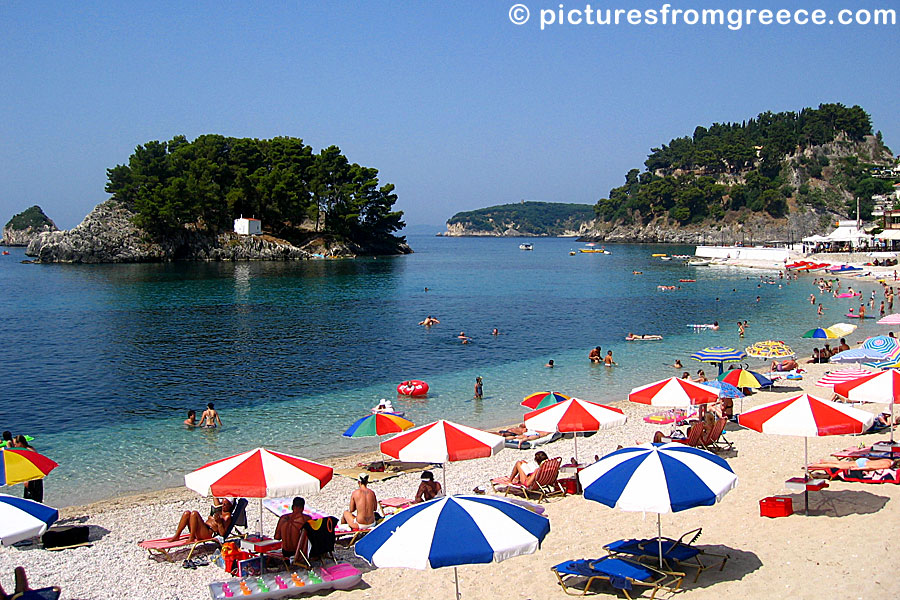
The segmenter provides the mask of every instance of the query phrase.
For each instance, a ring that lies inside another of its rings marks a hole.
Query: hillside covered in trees
[[[403,238],[391,235],[403,227],[402,212],[392,210],[397,198],[392,184],[379,182],[377,169],[351,163],[335,145],[316,153],[299,138],[281,137],[265,140],[204,134],[192,141],[178,135],[168,142],[152,141],[137,147],[126,164],[109,169],[106,190],[135,213],[134,223],[155,238],[164,238],[188,229],[213,233],[231,228],[234,219],[242,215],[261,219],[264,232],[287,239],[294,239],[316,232],[352,241],[362,246],[385,248],[402,244]]]
[[[593,219],[594,211],[591,205],[583,204],[524,201],[518,203],[495,206],[457,213],[447,221],[448,235],[525,235],[546,236],[571,235],[578,232],[585,223]]]
[[[859,105],[848,108],[840,104],[822,104],[816,109],[777,113],[765,112],[748,121],[696,127],[692,136],[678,138],[652,150],[644,164],[645,170],[632,169],[626,176],[624,185],[614,188],[595,205],[598,221],[629,226],[641,226],[659,220],[679,225],[701,224],[725,220],[740,221],[758,215],[778,219],[790,213],[809,209],[838,216],[855,215],[857,198],[864,219],[871,215],[873,194],[889,193],[891,181],[872,177],[873,168],[891,162],[893,158],[878,133],[873,136],[870,116]]]

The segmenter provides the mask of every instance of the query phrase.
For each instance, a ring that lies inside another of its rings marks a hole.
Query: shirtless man
[[[184,422],[184,425],[191,428],[197,427],[198,425],[196,418],[196,412],[192,409],[187,411],[187,418]]]
[[[200,426],[206,428],[214,428],[218,426],[222,426],[222,422],[217,412],[214,408],[214,404],[211,402],[207,404],[207,408],[201,415],[200,422]]]
[[[368,481],[368,475],[363,474],[358,477],[358,488],[352,492],[350,500],[349,509],[343,513],[341,523],[347,524],[353,529],[357,529],[361,526],[369,525],[375,523],[375,509],[377,505],[377,501],[375,493],[367,487]]]
[[[232,517],[232,505],[230,501],[225,499],[220,507],[214,507],[211,516],[204,521],[198,511],[185,511],[182,515],[175,533],[169,540],[176,541],[181,535],[186,527],[189,532],[188,542],[212,539],[216,535],[224,536],[230,526]]]
[[[588,358],[589,358],[590,362],[594,363],[598,363],[602,362],[601,349],[602,347],[598,346],[590,350]]]
[[[301,497],[295,497],[292,502],[292,512],[279,517],[274,534],[274,539],[278,540],[282,540],[282,551],[285,558],[289,558],[295,554],[299,545],[303,528],[309,519],[303,512],[305,505],[305,500]]]
[[[440,323],[440,321],[434,318],[430,315],[429,315],[423,320],[417,324],[422,325],[426,327],[431,327],[432,325]]]

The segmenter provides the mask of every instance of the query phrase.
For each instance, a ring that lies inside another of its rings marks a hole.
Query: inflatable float
[[[349,564],[343,563],[328,567],[318,567],[307,571],[301,570],[290,573],[272,574],[235,578],[222,582],[209,583],[209,592],[212,600],[222,600],[226,598],[233,598],[257,600],[281,598],[312,594],[325,590],[347,590],[358,584],[362,579],[361,572]]]
[[[694,279],[679,279],[679,282],[696,282],[696,280]]]
[[[641,335],[629,335],[625,337],[625,341],[640,341],[644,340],[649,341],[656,341],[664,339],[661,335],[651,334],[643,334]]]
[[[657,288],[660,291],[667,291],[678,290],[677,286],[670,286],[658,285]]]
[[[34,440],[34,437],[33,437],[29,435],[24,436],[27,442],[30,442]],[[6,441],[0,441],[0,448],[6,447],[7,443]]]
[[[858,296],[861,296],[861,293],[854,293],[844,292],[846,293],[839,294],[834,297],[839,298],[846,298]]]
[[[397,390],[398,394],[408,396],[423,396],[427,394],[429,390],[429,386],[426,382],[419,380],[409,380],[401,383],[397,386]]]
[[[690,327],[696,329],[718,329],[718,326],[715,324],[687,324],[687,327]]]
[[[844,316],[851,318],[855,318],[860,319],[858,318],[866,319],[875,318],[873,317],[868,315],[862,316],[858,314],[852,313],[848,313]]]

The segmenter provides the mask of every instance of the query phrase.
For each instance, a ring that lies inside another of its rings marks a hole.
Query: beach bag
[[[82,545],[89,543],[89,526],[61,526],[48,529],[43,535],[41,539],[44,547],[48,549],[59,548],[64,548]]]

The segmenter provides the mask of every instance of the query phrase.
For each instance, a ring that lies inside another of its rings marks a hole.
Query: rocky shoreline
[[[115,199],[105,201],[93,209],[80,224],[70,230],[45,232],[32,239],[28,245],[26,255],[34,258],[34,263],[81,263],[85,264],[163,262],[179,260],[228,261],[285,261],[318,258],[350,258],[358,255],[371,253],[371,249],[323,236],[313,236],[301,245],[268,235],[240,235],[233,232],[212,233],[186,229],[178,235],[161,240],[153,239],[144,231],[133,224],[134,213]],[[408,253],[412,250],[403,242],[394,253]]]

